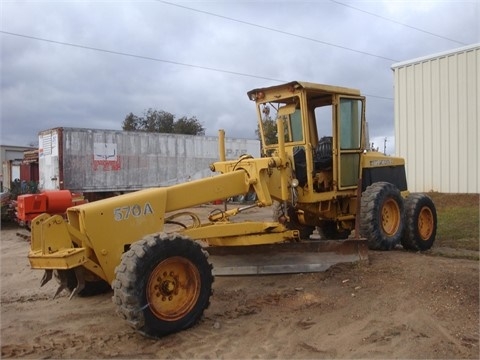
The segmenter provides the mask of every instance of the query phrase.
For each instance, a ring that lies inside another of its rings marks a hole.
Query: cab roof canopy
[[[260,88],[254,89],[248,92],[249,99],[254,100],[256,96],[253,96],[259,92],[270,92],[291,87],[295,89],[302,89],[319,93],[333,93],[345,95],[360,96],[360,90],[356,89],[348,88],[344,87],[321,84],[311,83],[309,82],[293,81],[286,83],[269,87]]]

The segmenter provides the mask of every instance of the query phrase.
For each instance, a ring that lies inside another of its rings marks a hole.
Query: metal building
[[[2,192],[5,190],[10,190],[11,184],[15,179],[20,179],[21,170],[21,166],[22,160],[24,156],[24,151],[29,150],[33,150],[33,147],[18,146],[12,145],[0,145],[0,192]]]
[[[478,143],[480,136],[480,43],[446,52],[393,64],[395,90],[395,143],[396,155],[405,157],[408,186],[411,191],[419,192],[434,191],[449,193],[480,193],[480,147]]]

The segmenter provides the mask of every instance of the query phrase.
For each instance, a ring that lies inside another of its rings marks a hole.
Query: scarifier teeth
[[[77,286],[74,288],[69,297],[69,301],[70,300],[77,294],[85,288],[85,279],[83,270],[81,267],[77,267],[74,269],[77,281]]]
[[[56,270],[54,274],[56,278],[60,285],[59,286],[53,298],[54,300],[61,292],[61,291],[68,288],[68,280],[67,275],[65,271],[57,270]]]
[[[45,270],[45,272],[41,280],[41,282],[40,287],[44,286],[46,283],[52,279],[52,275],[53,271],[51,270]]]
[[[69,301],[70,300],[81,291],[84,287],[85,286],[80,286],[75,287],[71,293],[69,297]]]
[[[60,285],[57,290],[53,298],[54,299],[60,294],[62,290],[66,288],[67,287],[63,284],[60,284]]]

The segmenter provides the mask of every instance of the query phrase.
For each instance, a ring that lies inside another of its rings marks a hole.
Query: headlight
[[[294,188],[298,187],[299,183],[298,179],[294,178],[293,180],[292,178],[291,186]]]

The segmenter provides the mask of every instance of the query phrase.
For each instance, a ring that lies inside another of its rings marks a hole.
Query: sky
[[[368,98],[366,109],[370,138],[374,145],[389,154],[394,154],[394,80],[391,66],[396,63],[447,51],[480,42],[480,0],[385,0],[354,1],[344,0],[276,1],[272,0],[148,1],[125,0],[81,1],[1,0],[0,5],[1,96],[0,100],[1,114],[0,141],[1,145],[36,146],[39,131],[57,127],[68,127],[121,130],[122,122],[130,112],[141,117],[149,108],[170,112],[178,118],[195,116],[206,130],[206,135],[217,136],[219,129],[224,129],[227,137],[254,139],[257,125],[255,107],[246,94],[249,90],[296,80],[357,88]]]

